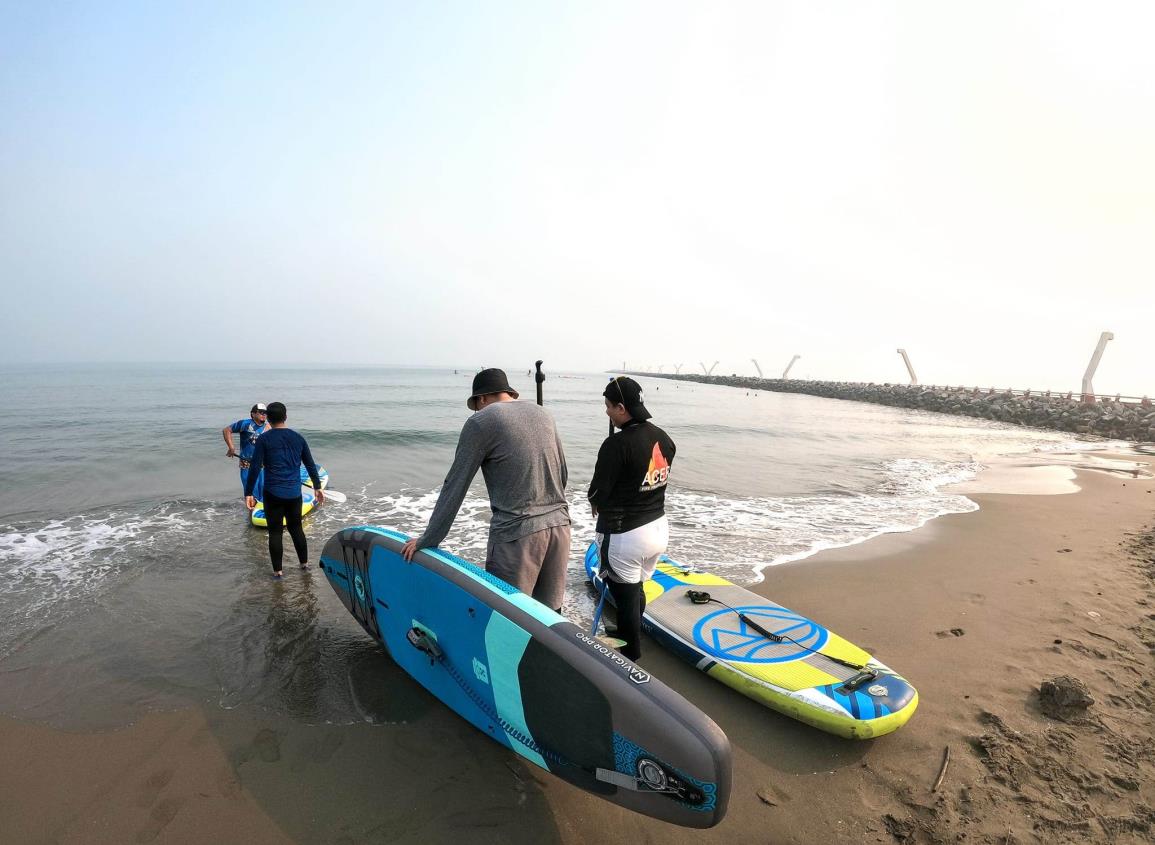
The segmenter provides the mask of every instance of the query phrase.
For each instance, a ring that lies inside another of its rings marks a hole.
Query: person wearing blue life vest
[[[251,511],[258,503],[252,492],[261,471],[265,472],[263,502],[269,537],[269,550],[274,578],[282,578],[283,530],[287,526],[302,568],[307,568],[307,544],[302,525],[302,502],[300,468],[303,463],[312,481],[317,505],[323,504],[325,496],[321,486],[318,470],[305,438],[286,426],[287,412],[284,403],[274,402],[268,405],[268,420],[272,427],[258,438],[252,455],[250,469],[245,489],[246,503]]]
[[[266,404],[258,403],[252,406],[249,419],[242,419],[222,428],[222,435],[227,447],[226,456],[230,458],[237,457],[239,461],[240,479],[243,492],[246,486],[251,460],[258,438],[269,429]],[[261,480],[258,476],[254,489],[254,494],[259,501],[263,497]],[[233,440],[233,433],[239,434],[240,452],[236,451]]]

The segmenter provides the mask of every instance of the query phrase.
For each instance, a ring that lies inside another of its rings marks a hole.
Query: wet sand
[[[1155,481],[1077,470],[1078,491],[1068,495],[971,494],[981,510],[937,519],[917,532],[886,536],[769,571],[757,590],[862,645],[911,680],[920,692],[921,706],[909,724],[893,735],[862,743],[833,738],[767,710],[647,644],[644,665],[715,718],[731,738],[736,759],[728,818],[709,832],[676,828],[611,806],[519,761],[448,711],[383,658],[380,695],[404,701],[407,724],[304,725],[266,713],[194,708],[150,715],[121,730],[81,734],[5,719],[0,723],[0,829],[5,843],[244,842],[248,843],[477,842],[998,842],[1150,842],[1155,833],[1155,542],[1139,534],[1155,525]],[[1037,691],[1042,680],[1064,673],[1084,681],[1096,700],[1081,723],[1056,722],[1040,712]],[[931,792],[947,746],[952,757],[940,790]]]

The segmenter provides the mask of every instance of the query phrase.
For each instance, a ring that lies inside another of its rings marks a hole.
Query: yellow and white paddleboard
[[[711,676],[764,705],[827,732],[848,738],[867,739],[894,732],[909,720],[918,706],[918,692],[902,677],[864,651],[815,622],[720,577],[688,568],[663,555],[652,578],[645,583],[646,606],[642,629],[669,650]],[[600,593],[603,586],[598,545],[590,544],[585,556],[587,574]]]
[[[303,465],[300,470],[302,489],[302,497],[301,516],[306,515],[315,509],[316,501],[311,479]],[[267,528],[267,520],[265,516],[263,502],[258,501],[256,507],[251,513],[251,523],[257,527]],[[327,489],[329,480],[328,472],[322,466],[318,466],[318,473],[322,490]]]
[[[302,494],[301,515],[305,516],[315,509],[316,503],[316,498],[312,487],[302,486],[301,490]],[[268,528],[263,502],[258,501],[256,507],[251,513],[251,523],[257,527]]]

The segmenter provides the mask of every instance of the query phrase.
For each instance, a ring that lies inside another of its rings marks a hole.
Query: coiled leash
[[[599,564],[598,573],[602,579],[601,596],[595,614],[590,633],[590,637],[596,637],[603,611],[608,591],[609,578],[608,573],[608,559],[610,536],[607,532],[604,536],[602,545],[599,549]]]
[[[595,637],[597,636],[598,627],[601,619],[608,591],[608,581],[603,577],[600,599],[595,613],[590,633],[590,636]]]
[[[877,679],[879,675],[878,671],[859,664],[817,651],[787,635],[770,632],[741,611],[711,596],[707,591],[687,590],[685,594],[692,603],[701,605],[713,602],[719,604],[737,614],[743,623],[763,636],[772,643],[790,642],[806,651],[843,666],[855,670],[858,674],[843,683],[843,689],[852,691]]]

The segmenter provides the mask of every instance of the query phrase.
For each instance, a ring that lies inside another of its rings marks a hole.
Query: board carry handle
[[[415,627],[410,629],[406,634],[407,639],[412,646],[430,657],[431,664],[442,659],[443,653],[437,643],[425,632]]]
[[[852,692],[858,689],[867,683],[871,683],[878,679],[879,673],[877,670],[868,668],[849,679],[837,690],[842,693]]]

